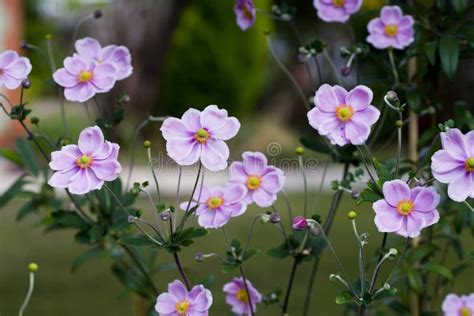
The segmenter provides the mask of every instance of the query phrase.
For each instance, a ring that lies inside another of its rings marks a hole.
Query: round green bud
[[[38,271],[39,267],[39,265],[38,264],[33,262],[34,263],[29,263],[28,265],[28,269],[30,272],[34,272]]]
[[[383,288],[385,291],[389,291],[391,289],[391,285],[389,283],[385,283],[383,286]]]
[[[300,146],[297,146],[295,150],[296,154],[301,155],[304,153],[304,148]]]
[[[397,256],[398,254],[398,250],[395,248],[390,248],[388,254],[390,256]]]
[[[66,138],[62,138],[64,139],[61,139],[60,144],[61,146],[65,146],[69,144],[70,144],[70,139]]]
[[[45,37],[47,40],[51,40],[52,39],[52,35],[48,33],[48,34],[45,35]]]
[[[404,124],[402,120],[398,120],[395,122],[395,126],[398,128],[402,128]]]
[[[147,148],[151,148],[151,142],[149,140],[145,140],[143,144],[144,148],[149,149]]]
[[[35,117],[32,117],[30,120],[32,124],[36,124],[35,125],[39,123],[39,118]]]
[[[349,214],[347,215],[350,220],[354,220],[357,216],[357,213],[355,211],[351,211],[347,213]]]

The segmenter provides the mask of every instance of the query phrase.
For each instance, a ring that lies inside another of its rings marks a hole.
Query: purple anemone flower
[[[371,105],[373,97],[373,93],[371,89],[362,85],[357,86],[348,92],[343,88],[337,85],[331,86],[327,84],[323,84],[317,91],[314,99],[315,107],[309,111],[307,115],[311,126],[317,130],[319,134],[325,136],[330,140],[332,144],[343,146],[350,143],[356,145],[363,144],[368,138],[371,126],[379,119],[380,112],[375,106]]]
[[[465,201],[469,197],[474,199],[474,130],[463,135],[459,129],[450,129],[446,132],[441,133],[441,137],[442,149],[436,152],[431,158],[432,162],[431,167],[434,178],[442,183],[448,183],[448,196],[453,200],[459,202]]]
[[[78,145],[67,145],[62,147],[60,151],[55,151],[51,153],[51,161],[49,165],[52,170],[56,171],[47,183],[52,187],[67,188],[72,194],[85,194],[93,190],[100,189],[105,181],[114,181],[118,176],[122,169],[121,165],[117,160],[119,148],[118,144],[112,143],[105,141],[102,132],[99,127],[95,126],[86,128],[80,133]]]
[[[465,295],[459,296],[455,294],[448,294],[444,300],[442,304],[442,310],[445,316],[470,316],[474,315],[474,293],[467,296]]]
[[[24,57],[20,57],[15,51],[8,50],[1,53],[0,56],[0,89],[4,86],[8,89],[12,90],[18,88],[21,84],[23,80],[27,78],[32,69],[31,63],[28,58]]]
[[[172,117],[165,120],[162,125],[161,130],[166,142],[167,153],[177,164],[185,166],[193,164],[200,160],[205,168],[212,171],[219,171],[227,168],[227,160],[229,156],[229,149],[227,145],[224,141],[232,138],[236,135],[240,128],[240,122],[234,117],[228,117],[227,111],[223,109],[219,109],[216,105],[209,105],[201,112],[192,108],[186,111],[180,119]]]
[[[242,278],[234,278],[232,281],[224,285],[223,290],[226,294],[226,301],[232,308],[232,313],[239,315],[251,315],[251,311],[249,301],[252,303],[252,308],[255,313],[257,310],[256,305],[261,302],[262,296],[257,289],[254,288],[250,281],[247,280],[246,283],[250,296],[250,301],[246,290],[244,282]]]
[[[345,23],[349,19],[351,15],[357,12],[360,8],[362,4],[362,0],[314,0],[313,3],[314,6],[317,10],[318,17],[322,20],[326,22],[336,22]]]
[[[406,237],[414,238],[418,236],[423,228],[433,225],[439,221],[439,214],[436,208],[441,198],[434,187],[416,187],[412,189],[404,182],[400,180],[386,181],[383,186],[383,191],[384,199],[378,200],[373,204],[373,208],[376,214],[374,221],[379,231],[394,233]]]
[[[95,94],[107,92],[111,90],[115,84],[117,68],[111,63],[104,63],[98,64],[93,61],[85,59],[76,54],[72,57],[67,57],[64,61],[64,68],[60,68],[53,74],[53,78],[56,83],[65,88],[64,91],[64,95],[67,100],[74,102],[84,102],[92,98]]]
[[[367,38],[367,41],[372,44],[375,48],[380,49],[392,48],[399,49],[403,49],[411,44],[414,40],[414,30],[413,26],[414,22],[413,18],[409,15],[404,15],[398,6],[384,6],[381,11],[380,17],[375,18],[370,21],[367,27],[370,34]]]
[[[188,207],[188,202],[181,203],[180,206],[184,211],[198,204],[199,205],[196,211],[199,225],[205,228],[218,228],[224,225],[233,217],[241,215],[246,211],[247,205],[241,200],[247,195],[247,190],[245,186],[240,184],[230,183],[223,188],[221,187],[204,187],[198,192],[195,193],[194,200]]]
[[[236,16],[236,22],[240,29],[245,31],[254,25],[256,18],[256,10],[252,1],[253,0],[237,0],[234,7],[234,11]]]
[[[98,64],[105,63],[111,63],[117,68],[116,76],[116,80],[122,80],[130,76],[133,72],[133,68],[131,64],[131,55],[129,50],[126,46],[109,45],[102,48],[100,43],[95,38],[85,37],[87,38],[80,39],[75,42],[75,47],[78,54],[83,58],[88,60],[92,60]]]
[[[243,162],[233,162],[230,167],[229,172],[229,181],[233,183],[240,183],[246,186],[248,190],[247,194],[244,200],[247,204],[254,202],[261,207],[269,207],[276,201],[278,192],[282,190],[285,181],[285,177],[283,171],[273,166],[269,166],[265,155],[259,152],[243,152]]]
[[[212,293],[202,285],[197,285],[193,287],[191,291],[188,291],[184,285],[178,280],[176,280],[168,285],[168,291],[159,295],[156,302],[155,309],[159,316],[206,316],[209,314],[209,310],[213,302]]]

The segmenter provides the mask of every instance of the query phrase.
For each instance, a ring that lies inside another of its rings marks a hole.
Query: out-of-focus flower
[[[317,10],[318,17],[322,20],[326,22],[336,22],[345,23],[349,19],[351,15],[357,12],[360,8],[362,4],[362,0],[314,0],[313,3],[314,6]]]
[[[331,86],[327,84],[323,84],[317,91],[314,99],[315,107],[309,111],[307,115],[311,126],[317,130],[319,134],[325,136],[330,140],[332,144],[343,146],[350,143],[356,145],[363,144],[367,139],[370,133],[370,128],[379,118],[380,112],[375,106],[371,105],[373,94],[372,90],[366,86],[360,85],[348,92],[343,88],[337,85]]]
[[[254,25],[256,18],[256,10],[252,1],[253,0],[237,0],[234,7],[234,11],[236,16],[236,22],[240,29],[245,31]]]
[[[95,38],[85,37],[87,38],[80,39],[75,42],[75,47],[78,54],[83,58],[87,60],[93,60],[96,64],[107,63],[112,63],[116,68],[116,80],[121,80],[130,76],[133,72],[133,68],[131,64],[131,55],[129,50],[126,46],[109,45],[102,48],[100,43]]]
[[[219,109],[216,105],[209,105],[201,112],[192,108],[186,111],[180,119],[172,117],[165,120],[162,125],[161,129],[163,136],[166,140],[167,153],[178,165],[191,165],[200,160],[206,169],[213,171],[219,171],[227,168],[227,160],[229,156],[229,149],[227,145],[224,141],[232,138],[236,135],[240,128],[240,122],[234,117],[228,117],[227,111],[223,109]]]
[[[367,27],[369,32],[367,39],[368,42],[378,49],[384,49],[388,48],[403,49],[411,44],[414,40],[414,30],[413,26],[414,22],[413,18],[409,15],[404,15],[398,6],[384,6],[381,11],[380,17],[375,18],[370,21]]]
[[[431,167],[434,178],[440,182],[444,183],[448,183],[448,195],[453,201],[461,202],[465,200],[469,197],[474,198],[474,131],[471,131],[464,135],[459,129],[450,129],[445,132],[441,133],[441,137],[442,149],[436,152],[431,158],[432,162]]]
[[[255,313],[257,310],[257,304],[261,302],[262,296],[257,289],[254,288],[250,281],[246,280],[246,284],[250,295],[250,300],[248,295],[246,290],[244,282],[242,278],[234,278],[232,281],[224,285],[223,290],[226,294],[226,301],[232,308],[232,313],[239,315],[251,315],[251,311],[249,301],[252,303],[252,308]]]
[[[1,53],[0,56],[0,88],[5,87],[10,90],[15,89],[22,85],[22,81],[26,79],[32,69],[31,63],[28,58],[24,57],[20,57],[15,51],[8,50]]]
[[[406,237],[414,238],[418,236],[423,228],[433,225],[439,221],[439,214],[436,208],[439,204],[440,198],[434,187],[416,187],[412,189],[404,182],[400,180],[386,181],[383,186],[383,191],[384,199],[378,200],[373,204],[373,208],[376,214],[374,221],[379,231],[394,233]]]
[[[233,217],[241,215],[246,211],[247,205],[241,200],[246,196],[247,191],[244,185],[234,183],[230,183],[223,188],[221,187],[203,187],[202,190],[197,190],[191,203],[188,208],[188,202],[184,202],[180,204],[180,208],[187,210],[194,206],[199,205],[196,211],[199,225],[206,228],[218,228],[224,225]]]
[[[168,291],[161,294],[157,297],[157,301],[155,307],[156,312],[161,316],[206,316],[209,314],[209,310],[213,302],[212,293],[202,285],[197,285],[193,287],[191,291],[188,291],[184,285],[178,280],[176,280],[168,285]]]
[[[235,183],[239,183],[243,184],[247,187],[248,191],[244,201],[249,204],[254,202],[261,207],[269,207],[276,201],[278,192],[282,189],[285,181],[285,177],[283,171],[273,166],[268,166],[266,156],[259,152],[243,152],[243,162],[233,162],[229,169],[229,181]]]
[[[53,78],[56,83],[64,87],[64,95],[67,100],[75,102],[84,102],[90,99],[96,94],[110,91],[114,86],[116,79],[116,67],[111,63],[105,63],[97,64],[93,61],[87,60],[78,55],[74,55],[73,57],[67,57],[64,61],[64,68],[59,69],[53,74]]]
[[[293,229],[300,231],[305,230],[308,226],[308,222],[306,218],[302,216],[297,216],[293,218],[293,220],[292,225]]]
[[[474,315],[474,293],[469,294],[471,295],[465,296],[466,295],[459,296],[455,294],[448,294],[444,300],[442,304],[442,310],[445,316],[470,316]]]
[[[76,194],[85,194],[93,190],[100,189],[105,181],[114,181],[118,176],[122,169],[121,165],[117,160],[119,148],[118,144],[105,141],[102,132],[99,127],[95,126],[86,128],[80,133],[78,145],[67,145],[62,147],[60,151],[55,151],[51,153],[51,161],[49,165],[52,170],[56,171],[47,183],[53,187],[64,188],[68,188],[71,193]]]

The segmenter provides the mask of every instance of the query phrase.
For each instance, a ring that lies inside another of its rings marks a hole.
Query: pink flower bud
[[[297,216],[293,219],[293,223],[292,225],[293,229],[300,231],[301,231],[305,230],[308,226],[308,223],[306,218],[302,216]]]

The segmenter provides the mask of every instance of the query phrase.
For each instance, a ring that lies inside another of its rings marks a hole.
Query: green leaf
[[[452,5],[455,11],[459,14],[464,13],[468,6],[468,1],[466,0],[452,0]]]
[[[105,252],[105,251],[98,247],[94,247],[89,249],[77,257],[73,262],[71,267],[71,271],[73,272],[77,271],[78,268],[87,261],[91,259],[99,257],[106,253]]]
[[[447,268],[440,264],[434,262],[430,262],[426,264],[424,268],[428,271],[439,274],[439,275],[448,280],[453,281],[454,278],[452,272]]]
[[[274,248],[270,249],[267,251],[267,255],[269,255],[269,256],[281,259],[288,257],[290,254],[286,244],[284,244]]]
[[[0,208],[7,204],[13,197],[17,196],[18,193],[22,192],[23,186],[28,183],[24,178],[24,175],[17,180],[13,183],[13,185],[4,192],[3,195],[0,195]]]
[[[71,211],[67,211],[59,210],[52,213],[51,212],[51,217],[52,217],[54,221],[54,225],[63,228],[72,228],[83,229],[89,227],[89,226],[84,220],[84,219],[75,212]]]
[[[418,271],[414,269],[410,269],[407,274],[408,280],[408,282],[410,286],[416,293],[421,294],[424,290],[423,281],[421,277],[421,273]]]
[[[23,163],[27,170],[31,172],[34,176],[38,176],[39,172],[39,166],[37,161],[36,158],[37,157],[30,143],[26,139],[22,138],[18,138],[16,143],[17,149]]]
[[[29,214],[35,211],[37,211],[37,208],[33,200],[30,200],[22,206],[18,211],[17,215],[16,220],[19,221]]]
[[[438,41],[433,41],[429,42],[426,42],[424,45],[425,53],[427,57],[429,62],[431,65],[435,65],[436,61],[436,53],[437,51]]]
[[[449,79],[453,78],[456,72],[458,66],[459,56],[459,42],[454,36],[448,35],[441,38],[439,45],[439,53],[441,61],[442,68],[444,72]]]
[[[18,153],[11,149],[5,148],[0,148],[0,157],[2,157],[9,161],[14,163],[15,164],[20,167],[23,167],[22,159]]]
[[[343,291],[337,295],[335,300],[336,304],[340,304],[339,305],[348,303],[353,301],[354,298],[353,297],[349,291]]]
[[[393,174],[389,168],[383,163],[379,161],[375,158],[373,158],[374,166],[376,170],[376,172],[379,178],[382,182],[383,183],[387,181],[393,180],[394,178]]]
[[[245,251],[244,255],[242,257],[242,262],[246,261],[250,259],[254,256],[259,253],[259,250],[257,249],[250,249],[246,251]]]
[[[405,94],[408,104],[409,108],[411,109],[417,113],[419,113],[421,110],[420,106],[422,98],[422,91],[419,89],[413,88],[408,90]]]

